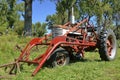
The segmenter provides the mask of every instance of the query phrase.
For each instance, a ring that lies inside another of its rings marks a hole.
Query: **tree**
[[[54,2],[55,2],[56,6],[56,13],[52,15],[48,15],[46,19],[46,20],[48,23],[49,28],[48,26],[49,30],[50,29],[54,26],[52,25],[59,24],[63,24],[67,22],[70,22],[71,21],[71,17],[72,13],[71,15],[72,11],[71,13],[72,6],[73,6],[75,10],[74,14],[75,12],[76,18],[77,20],[79,16],[78,11],[76,3],[75,5],[76,0],[50,0]]]
[[[46,23],[42,23],[42,24],[39,22],[38,22],[34,24],[34,34],[39,37],[43,36],[47,31],[46,30]]]
[[[7,31],[6,29],[7,33],[8,33],[9,28],[14,29],[15,26],[14,25],[20,18],[20,16],[19,11],[23,9],[22,8],[21,3],[17,3],[17,0],[1,0],[0,3],[0,26],[3,26],[0,28],[5,29],[1,31],[4,31],[7,27]]]
[[[16,20],[15,14],[17,17],[17,11],[15,10],[16,4],[16,0],[7,0],[8,5],[8,9],[6,17],[7,17],[8,24],[8,28],[13,28],[14,26],[14,24]]]
[[[25,20],[24,25],[24,35],[27,36],[31,36],[32,34],[32,4],[33,0],[23,0],[25,3],[25,13],[24,20],[25,18],[24,22]]]
[[[7,13],[7,8],[8,10],[7,4],[5,0],[1,0],[0,3],[0,25],[4,24],[6,21],[6,16],[5,16]]]
[[[25,3],[25,11],[24,20],[25,18],[24,22],[25,20],[24,27],[24,35],[27,36],[31,36],[32,34],[32,4],[34,0],[23,0]],[[40,2],[44,0],[39,0]]]
[[[22,35],[23,36],[24,25],[24,21],[20,20],[21,21],[17,21],[15,24],[15,26],[18,26],[16,27],[15,27],[14,31],[19,35],[21,36]]]
[[[120,0],[110,0],[111,4],[111,7],[113,8],[113,12],[112,16],[113,14],[113,19],[114,21],[116,26],[120,25],[120,22],[119,24],[120,20],[120,15],[119,17],[120,13],[120,6],[119,8],[120,4],[119,5],[120,1]]]

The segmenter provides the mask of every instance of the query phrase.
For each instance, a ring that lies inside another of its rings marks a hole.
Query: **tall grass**
[[[43,67],[38,73],[38,74],[33,77],[31,77],[32,72],[33,72],[36,67],[36,66],[33,65],[29,66],[26,64],[23,65],[23,70],[11,79],[9,80],[120,80],[120,53],[119,55],[120,49],[117,50],[117,55],[115,60],[110,62],[102,61],[100,60],[98,52],[86,52],[85,55],[85,59],[82,61],[78,61],[71,63],[70,64],[66,66],[53,68]],[[19,56],[20,52],[15,49],[15,45],[18,44],[23,47],[29,42],[31,38],[18,37],[18,36],[11,35],[3,36],[5,35],[1,36],[0,37],[0,65],[6,63],[8,63],[12,61]],[[0,75],[7,75],[5,74],[3,69],[0,69]],[[44,48],[43,50],[45,50]]]
[[[14,35],[2,35],[4,36],[0,36],[0,56],[1,54],[0,58],[1,62],[0,60],[0,64],[3,63],[9,62],[10,61],[17,57],[20,53],[16,48],[16,45],[20,45],[22,48],[25,47],[26,43],[28,43],[29,42],[31,38],[22,38],[24,37],[19,38],[18,36]]]

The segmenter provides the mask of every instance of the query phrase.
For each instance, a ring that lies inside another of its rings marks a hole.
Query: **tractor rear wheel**
[[[70,60],[69,54],[66,50],[62,48],[59,48],[55,50],[52,54],[48,61],[49,63],[48,64],[53,67],[59,66],[63,66],[68,64]]]
[[[114,33],[111,29],[107,29],[109,30],[105,30],[100,33],[100,38],[99,51],[100,56],[101,60],[110,61],[110,60],[114,60],[115,59],[117,46],[115,45],[117,45],[116,42],[116,37]]]

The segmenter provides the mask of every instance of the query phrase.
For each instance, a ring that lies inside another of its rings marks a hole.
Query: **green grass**
[[[51,68],[44,67],[33,77],[31,77],[32,72],[33,72],[36,67],[37,66],[30,65],[32,66],[29,66],[26,64],[23,65],[23,70],[15,76],[13,76],[12,78],[4,79],[1,80],[120,80],[120,53],[119,55],[120,50],[118,47],[116,59],[113,61],[108,62],[102,61],[100,60],[98,52],[86,52],[85,55],[85,60],[83,61],[77,61],[66,66],[61,67]],[[18,38],[18,36],[14,36],[10,35],[6,36],[2,35],[4,36],[0,36],[0,64],[8,63],[14,61],[14,59],[18,57],[20,53],[20,52],[15,49],[15,45],[18,44],[23,47],[29,42],[31,38],[22,38],[24,37]],[[0,75],[4,75],[5,76],[7,75],[4,71],[2,67],[0,70]],[[43,50],[44,52],[44,49]]]

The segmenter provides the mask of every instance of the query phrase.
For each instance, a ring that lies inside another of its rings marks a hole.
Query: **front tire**
[[[114,33],[111,29],[107,29],[109,30],[105,30],[100,33],[100,38],[99,51],[100,56],[101,60],[110,61],[115,59],[117,46],[116,41],[116,37]]]
[[[59,66],[63,66],[69,64],[70,59],[69,54],[66,50],[62,48],[59,48],[55,50],[52,54],[48,61],[49,63],[48,64],[53,67]]]

